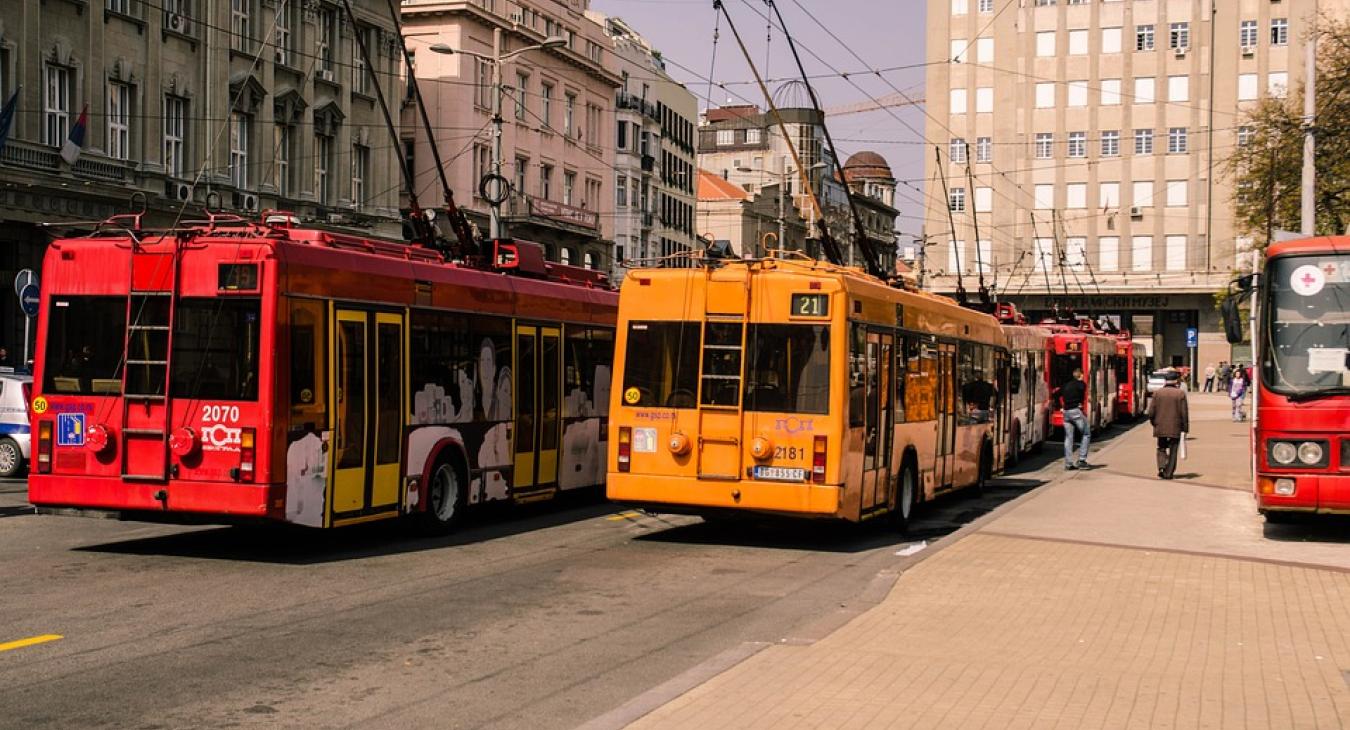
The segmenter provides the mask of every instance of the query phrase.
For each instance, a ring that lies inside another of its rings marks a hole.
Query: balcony
[[[653,213],[648,211],[643,211],[641,215],[641,226],[644,231],[652,229],[654,225],[654,221],[655,217]]]
[[[652,155],[645,154],[641,156],[641,170],[646,173],[650,173],[654,171],[656,158]]]
[[[504,215],[509,218],[551,224],[562,224],[569,229],[585,229],[596,233],[600,227],[599,214],[586,209],[528,195],[512,194],[505,205]]]
[[[616,100],[616,106],[623,111],[623,109],[636,111],[650,118],[655,121],[659,121],[656,105],[642,98],[620,90],[617,95]]]
[[[44,173],[61,174],[61,159],[57,148],[25,141],[10,139],[0,153],[0,164]],[[84,152],[73,167],[73,172],[77,177],[120,184],[128,181],[128,165],[124,161],[108,159],[90,152]]]

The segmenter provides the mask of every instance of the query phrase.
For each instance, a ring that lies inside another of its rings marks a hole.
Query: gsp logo
[[[203,427],[201,433],[202,447],[203,451],[216,451],[239,450],[241,429],[237,427],[230,427],[223,424],[215,424],[215,425]]]

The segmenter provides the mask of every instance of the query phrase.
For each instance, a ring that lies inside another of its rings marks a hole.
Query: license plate
[[[806,477],[806,470],[803,468],[791,468],[764,466],[756,466],[753,473],[754,479],[780,481],[804,481]]]

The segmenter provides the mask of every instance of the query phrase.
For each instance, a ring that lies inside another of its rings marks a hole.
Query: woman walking
[[[1247,383],[1243,369],[1236,366],[1233,370],[1229,387],[1229,396],[1232,401],[1232,418],[1235,423],[1244,420],[1242,409],[1244,399],[1247,388]]]

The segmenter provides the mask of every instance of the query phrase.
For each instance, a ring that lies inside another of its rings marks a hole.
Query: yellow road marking
[[[626,512],[620,513],[606,517],[607,521],[615,521],[632,520],[641,517],[641,513],[634,511],[628,511]]]
[[[45,634],[3,643],[0,643],[0,652],[16,649],[62,639],[64,636],[53,634]]]

